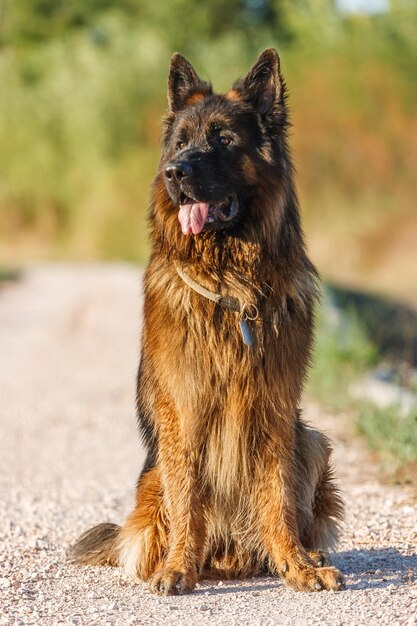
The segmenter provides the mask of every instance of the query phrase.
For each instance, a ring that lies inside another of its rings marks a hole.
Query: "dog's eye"
[[[185,142],[183,140],[179,140],[176,145],[177,150],[182,150],[185,146]]]
[[[220,143],[225,146],[226,146],[230,145],[231,141],[231,138],[224,136],[220,136],[219,139]]]

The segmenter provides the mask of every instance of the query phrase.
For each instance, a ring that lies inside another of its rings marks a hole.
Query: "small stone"
[[[211,608],[207,605],[203,604],[204,605],[200,605],[199,608],[202,611],[206,611],[210,609]]]

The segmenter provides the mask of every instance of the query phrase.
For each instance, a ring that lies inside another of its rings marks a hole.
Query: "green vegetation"
[[[410,463],[417,464],[417,412],[413,411],[406,415],[401,415],[398,406],[393,405],[382,409],[370,404],[360,407],[358,425],[359,430],[365,437],[371,448],[377,451],[382,451],[389,462],[397,467]]]
[[[330,410],[340,411],[345,409],[353,404],[349,391],[352,385],[377,361],[377,351],[369,340],[361,324],[353,312],[343,312],[334,308],[326,292],[322,305],[318,311],[317,319],[316,346],[314,353],[313,364],[309,379],[308,391]]]
[[[351,394],[354,385],[365,380],[366,373],[376,365],[380,356],[366,333],[365,325],[351,309],[342,310],[334,308],[330,295],[326,291],[323,303],[318,312],[317,327],[317,342],[307,391],[328,409],[337,413],[342,412],[350,414],[355,421],[358,432],[364,436],[370,448],[378,452],[388,474],[402,480],[414,480],[416,476],[417,460],[417,412],[413,410],[405,414],[399,405],[380,407],[362,398],[358,399]]]
[[[12,282],[18,280],[20,277],[20,272],[19,270],[15,268],[3,267],[0,266],[0,284],[5,283]]]

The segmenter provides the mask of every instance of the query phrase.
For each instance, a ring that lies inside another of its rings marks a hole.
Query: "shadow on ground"
[[[404,555],[394,548],[388,548],[353,550],[337,553],[334,557],[334,563],[343,573],[347,579],[349,589],[380,588],[391,586],[398,587],[417,580],[417,553],[410,555]],[[353,576],[355,580],[348,581]]]
[[[333,564],[342,571],[346,578],[347,590],[397,588],[406,584],[411,584],[417,582],[417,554],[409,555],[401,554],[397,549],[386,547],[388,548],[355,550],[340,552],[334,555]],[[205,581],[201,583],[201,587],[194,591],[194,595],[219,595],[235,593],[260,592],[271,590],[282,586],[279,578],[266,577],[253,579],[253,583],[248,585],[239,584],[236,580],[222,582],[220,587],[216,581]]]

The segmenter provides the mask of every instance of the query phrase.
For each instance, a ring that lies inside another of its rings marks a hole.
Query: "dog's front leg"
[[[203,507],[197,475],[198,469],[198,454],[192,447],[191,443],[181,431],[177,413],[173,406],[164,405],[159,407],[158,434],[158,463],[169,522],[168,552],[163,568],[155,573],[149,580],[150,587],[153,592],[165,595],[190,592],[195,586],[199,570],[201,566],[204,552],[205,524]]]
[[[288,433],[284,434],[285,427],[281,430],[279,440],[269,446],[270,452],[264,455],[260,463],[257,483],[256,496],[260,526],[261,538],[272,567],[283,579],[286,584],[294,590],[301,591],[337,590],[343,587],[343,578],[340,572],[334,567],[318,567],[308,556],[300,541],[297,522],[294,489],[294,453],[293,436],[290,425],[287,425]]]

